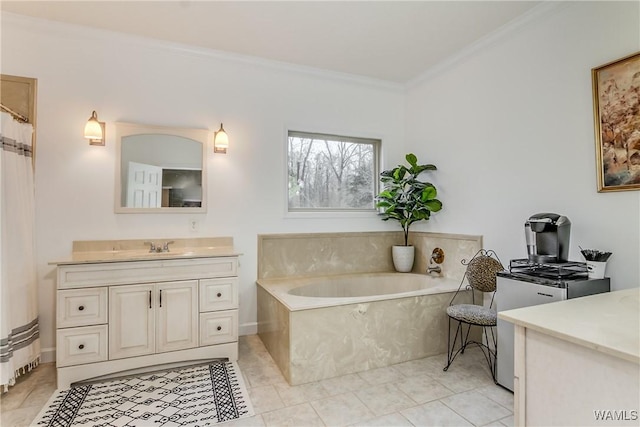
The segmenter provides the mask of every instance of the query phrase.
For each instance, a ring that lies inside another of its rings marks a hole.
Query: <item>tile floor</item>
[[[9,388],[9,392],[0,394],[0,425],[3,427],[19,427],[30,426],[32,421],[37,415],[56,389],[56,372],[54,363],[45,363],[40,365],[29,373],[18,377],[15,386]]]
[[[297,386],[289,386],[258,337],[254,335],[240,337],[238,363],[242,371],[256,416],[225,424],[225,426],[470,426],[513,426],[513,394],[494,384],[490,377],[483,355],[478,349],[472,349],[458,357],[448,372],[442,372],[447,355],[440,355]],[[55,365],[49,363],[41,365],[31,373],[20,378],[17,384],[0,398],[1,423],[3,427],[28,427],[55,389]]]

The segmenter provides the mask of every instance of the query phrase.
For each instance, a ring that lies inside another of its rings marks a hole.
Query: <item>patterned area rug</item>
[[[239,368],[235,362],[215,362],[210,364],[181,368],[102,382],[76,386],[69,389],[56,391],[35,420],[32,425],[61,427],[76,426],[208,426],[227,421],[250,416],[254,414]]]

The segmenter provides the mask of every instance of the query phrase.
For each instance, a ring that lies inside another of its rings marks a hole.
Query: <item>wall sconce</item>
[[[221,122],[220,129],[214,133],[214,153],[222,153],[226,154],[229,145],[228,136],[225,131]]]
[[[93,111],[91,116],[87,122],[85,126],[84,133],[84,137],[89,140],[90,145],[105,146],[105,122],[99,122],[98,120],[96,111]]]

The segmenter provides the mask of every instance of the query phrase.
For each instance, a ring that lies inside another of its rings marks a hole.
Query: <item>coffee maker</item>
[[[533,263],[562,263],[568,261],[571,221],[566,217],[558,214],[550,213],[538,213],[530,217],[525,223],[525,233],[527,246],[528,260]]]

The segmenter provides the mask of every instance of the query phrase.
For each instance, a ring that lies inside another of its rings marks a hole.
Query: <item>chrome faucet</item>
[[[436,273],[440,274],[441,272],[441,266],[437,265],[433,266],[431,266],[431,262],[430,264],[427,268],[427,274]]]
[[[174,243],[174,241],[170,241],[164,242],[162,246],[150,241],[147,241],[143,243],[146,244],[150,245],[149,253],[157,253],[170,252],[169,245],[173,243]]]
[[[440,274],[442,273],[442,269],[440,265],[444,260],[444,251],[440,248],[435,248],[432,252],[427,269],[426,273],[428,274],[435,273]]]

